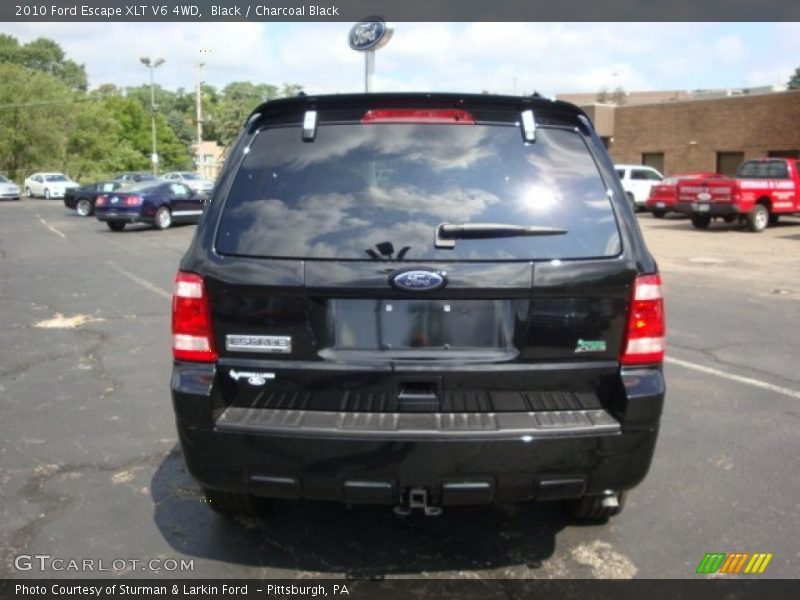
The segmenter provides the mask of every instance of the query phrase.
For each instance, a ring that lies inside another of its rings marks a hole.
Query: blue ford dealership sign
[[[373,17],[356,23],[350,30],[349,39],[349,44],[352,49],[358,51],[367,51],[375,49],[380,46],[387,32],[387,25],[383,20],[377,17]]]

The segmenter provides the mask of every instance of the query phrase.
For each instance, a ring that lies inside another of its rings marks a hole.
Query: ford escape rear
[[[401,514],[417,508],[433,515],[448,505],[533,500],[570,499],[575,516],[601,520],[620,511],[625,492],[643,480],[653,456],[665,389],[662,371],[664,329],[660,279],[608,157],[585,115],[572,105],[537,98],[428,94],[372,94],[289,98],[265,103],[255,110],[230,153],[212,199],[177,275],[173,307],[173,401],[187,467],[204,488],[212,508],[228,513],[249,512],[254,497],[298,498],[392,505]]]

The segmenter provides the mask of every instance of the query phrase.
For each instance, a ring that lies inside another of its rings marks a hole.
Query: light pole
[[[203,171],[202,158],[203,127],[202,112],[202,97],[201,88],[202,84],[201,75],[201,70],[205,63],[199,62],[196,65],[196,118],[197,140],[196,159],[197,171],[201,176],[206,177],[206,175]]]
[[[152,141],[152,150],[151,159],[154,175],[157,175],[158,161],[158,157],[156,143],[156,115],[157,107],[155,102],[154,85],[154,70],[165,62],[163,58],[157,58],[153,61],[150,57],[141,57],[140,62],[144,65],[149,68],[150,74],[151,104],[151,119]]]

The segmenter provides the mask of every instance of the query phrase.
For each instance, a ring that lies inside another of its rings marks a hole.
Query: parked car
[[[709,178],[720,178],[725,176],[710,172],[700,172],[694,173],[680,174],[664,178],[661,182],[651,187],[649,196],[646,203],[646,210],[652,213],[655,218],[663,218],[666,213],[674,210],[677,200],[677,185],[679,180],[693,180]]]
[[[661,173],[655,169],[647,166],[639,165],[623,165],[615,165],[615,169],[625,191],[627,197],[632,207],[636,210],[642,210],[644,209],[652,187],[662,181],[663,177]]]
[[[154,181],[158,179],[152,172],[142,171],[127,171],[119,174],[113,178],[113,180],[131,183],[146,181]]]
[[[136,183],[121,187],[112,193],[98,196],[95,203],[95,215],[98,220],[105,222],[112,231],[121,231],[128,223],[147,223],[158,229],[167,229],[174,223],[196,222],[201,218],[208,196],[192,192],[186,185],[155,180]]]
[[[203,178],[197,173],[188,171],[175,171],[166,173],[161,177],[165,180],[179,182],[186,185],[196,192],[209,193],[213,190],[214,182],[207,179]]]
[[[765,158],[745,161],[739,166],[734,177],[721,179],[711,178],[678,182],[678,200],[676,209],[690,216],[694,228],[703,229],[708,227],[712,219],[721,218],[729,222],[737,220],[746,223],[752,232],[761,232],[769,225],[777,223],[781,215],[800,214],[800,161],[786,158]]]
[[[109,193],[114,191],[123,185],[123,182],[111,180],[94,183],[76,188],[68,189],[64,195],[64,205],[68,208],[75,210],[81,216],[85,217],[93,215],[95,202],[99,195]]]
[[[0,174],[0,199],[20,200],[21,194],[19,186],[4,176]]]
[[[62,198],[66,190],[79,187],[79,184],[73,181],[68,177],[61,173],[34,173],[24,181],[25,194],[29,197],[44,197],[45,199],[58,198]]]
[[[435,515],[448,505],[537,500],[568,500],[576,518],[603,520],[621,511],[625,494],[646,476],[654,450],[665,391],[662,363],[665,345],[661,284],[656,265],[633,218],[612,162],[584,112],[569,103],[541,99],[483,95],[379,93],[285,98],[256,107],[233,146],[214,193],[176,276],[172,320],[174,368],[171,384],[178,431],[188,469],[204,489],[211,508],[224,513],[252,512],[254,496],[387,504],[403,515],[413,510]]]

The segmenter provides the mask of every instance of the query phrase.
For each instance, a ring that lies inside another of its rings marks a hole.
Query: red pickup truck
[[[762,232],[768,225],[776,223],[781,214],[800,213],[800,160],[776,158],[743,161],[733,178],[714,178],[682,180],[678,184],[678,201],[674,210],[690,215],[693,226],[699,229],[706,229],[713,218],[722,218],[728,223],[736,220],[745,221],[751,231]]]

